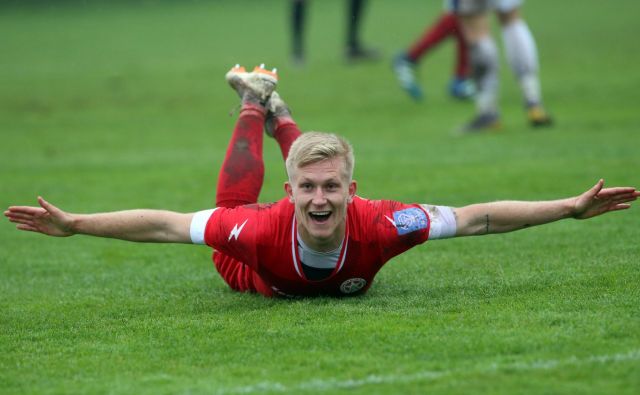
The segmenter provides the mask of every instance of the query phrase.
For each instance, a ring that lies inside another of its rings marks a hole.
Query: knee
[[[500,23],[502,27],[505,27],[515,22],[521,18],[521,14],[519,8],[515,8],[507,11],[498,11],[497,14]]]
[[[235,143],[233,147],[234,151],[239,152],[243,152],[248,150],[249,148],[249,142],[245,139],[238,139]]]
[[[491,34],[489,23],[487,16],[484,12],[480,14],[468,15],[463,15],[459,16],[460,27],[465,40],[469,45],[473,45]]]
[[[491,36],[485,36],[470,46],[470,57],[472,62],[476,67],[480,67],[484,69],[496,69],[498,66],[498,53],[496,44]]]

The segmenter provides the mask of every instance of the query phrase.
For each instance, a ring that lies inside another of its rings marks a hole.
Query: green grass
[[[287,1],[200,2],[36,2],[30,6],[3,6],[0,18],[0,205],[33,204],[38,193],[71,212],[90,212],[146,207],[188,212],[211,207],[217,173],[234,120],[229,114],[238,101],[221,77],[233,63],[278,65],[282,79],[279,90],[290,103],[302,129],[336,131],[350,138],[357,151],[356,175],[361,196],[454,205],[501,199],[552,199],[580,193],[603,176],[609,185],[640,185],[640,118],[637,112],[640,84],[637,16],[640,5],[630,0],[612,6],[598,1],[576,4],[543,0],[527,3],[526,14],[539,44],[545,101],[559,122],[551,131],[531,131],[525,124],[516,83],[503,63],[501,102],[505,128],[500,134],[459,139],[450,133],[473,113],[472,104],[453,102],[445,93],[454,48],[447,43],[419,66],[428,97],[426,103],[411,103],[397,87],[387,60],[398,49],[407,46],[440,11],[440,3],[408,0],[370,3],[363,35],[387,54],[385,62],[349,67],[342,60],[344,8],[343,1],[313,1],[309,14],[308,67],[295,70],[288,63]],[[638,394],[640,388],[640,216],[637,208],[585,222],[568,221],[512,234],[429,243],[394,259],[382,270],[368,294],[359,298],[276,300],[231,292],[216,274],[206,247],[133,244],[78,236],[61,240],[17,231],[6,221],[0,228],[0,394],[92,393],[137,394],[188,393],[226,394],[405,393],[567,393]],[[284,169],[276,145],[265,142],[267,175],[261,199],[268,201],[281,198]]]

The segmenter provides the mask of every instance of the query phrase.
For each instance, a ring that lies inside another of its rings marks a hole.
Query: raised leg
[[[248,74],[243,67],[237,66],[227,73],[226,78],[231,87],[241,96],[242,105],[238,119],[229,143],[223,163],[219,174],[216,192],[216,207],[233,207],[257,202],[264,178],[264,166],[262,154],[263,142],[263,128],[267,111],[265,104],[270,97],[277,83],[277,76],[274,71],[267,71],[261,65]]]

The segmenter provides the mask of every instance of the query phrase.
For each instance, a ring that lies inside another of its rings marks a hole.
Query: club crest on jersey
[[[351,294],[359,291],[366,286],[367,283],[365,279],[361,278],[352,278],[343,282],[340,287],[341,292],[347,294]]]
[[[419,230],[428,228],[428,218],[423,210],[413,207],[397,211],[392,214],[394,218],[393,223],[397,230],[399,235],[404,235]]]

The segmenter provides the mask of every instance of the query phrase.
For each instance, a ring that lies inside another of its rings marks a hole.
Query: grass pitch
[[[526,4],[526,16],[539,44],[545,102],[558,121],[552,130],[532,131],[526,126],[517,87],[503,63],[501,104],[505,127],[503,133],[459,139],[450,133],[473,113],[472,104],[454,102],[445,94],[454,48],[448,43],[420,64],[420,78],[427,91],[427,101],[414,104],[398,89],[388,62],[394,51],[406,47],[441,10],[437,1],[370,2],[363,37],[386,53],[385,61],[349,67],[343,63],[344,2],[314,1],[309,9],[308,64],[301,70],[288,64],[287,4],[279,1],[160,2],[36,2],[30,5],[4,5],[0,14],[0,205],[33,204],[38,193],[73,213],[144,207],[191,211],[212,207],[217,173],[234,120],[229,114],[238,101],[222,77],[234,63],[278,65],[281,77],[280,92],[290,103],[301,128],[341,132],[356,148],[356,175],[361,196],[453,205],[500,199],[553,199],[580,193],[603,176],[609,185],[640,185],[638,93],[640,83],[637,17],[640,7],[634,0],[619,1],[614,8],[595,0],[576,5],[543,0]],[[339,299],[272,300],[229,291],[213,269],[208,248],[176,245],[142,245],[77,236],[60,240],[17,231],[6,221],[0,228],[0,394],[90,393],[139,394],[186,393],[228,394],[397,393],[568,393],[637,394],[640,390],[640,215],[637,208],[585,222],[569,220],[512,234],[427,243],[389,262],[365,297]],[[280,199],[285,170],[275,143],[265,141],[266,178],[261,201]]]

